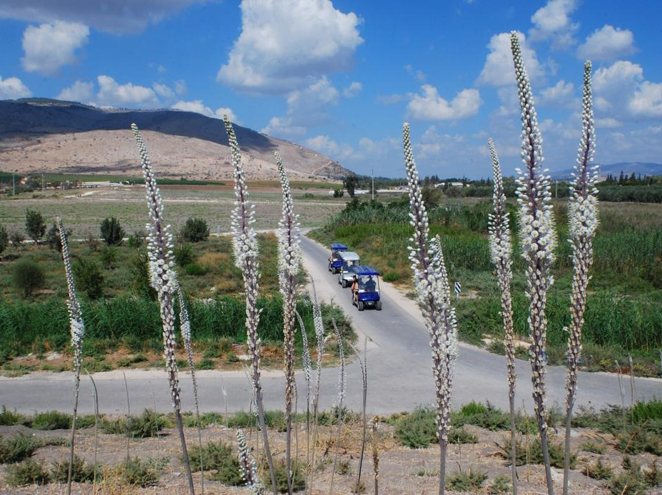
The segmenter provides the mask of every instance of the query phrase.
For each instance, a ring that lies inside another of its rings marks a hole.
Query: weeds
[[[448,440],[450,444],[474,444],[478,442],[478,437],[474,434],[467,431],[463,428],[451,428],[448,436]]]
[[[610,479],[613,475],[613,470],[608,466],[602,463],[602,459],[598,459],[594,464],[588,464],[581,470],[587,476],[594,479],[601,480]]]
[[[480,490],[483,484],[488,477],[486,473],[471,468],[467,471],[459,471],[450,475],[446,481],[446,487],[452,490],[464,492],[470,492],[474,493],[479,490]]]
[[[194,471],[200,471],[200,466],[203,465],[205,470],[209,475],[211,479],[220,481],[224,484],[232,486],[238,486],[243,484],[243,481],[240,470],[239,461],[231,446],[221,441],[205,443],[202,447],[196,446],[190,449],[190,454],[191,465]]]
[[[49,412],[37,413],[32,419],[30,425],[33,428],[39,430],[52,430],[67,429],[71,427],[72,419],[71,415],[57,411],[47,411]]]
[[[437,429],[435,421],[435,412],[430,409],[425,409],[419,408],[412,413],[405,416],[397,421],[396,426],[395,435],[399,442],[403,445],[410,448],[425,448],[437,441]]]
[[[517,453],[517,466],[532,464],[544,464],[544,457],[540,439],[538,438],[530,442],[527,438],[523,441],[517,441],[516,449]],[[563,445],[559,443],[550,442],[548,446],[550,465],[557,468],[563,468],[564,464],[564,454]],[[511,456],[511,450],[510,439],[508,438],[501,444],[497,444],[500,456],[505,459],[510,460]],[[576,462],[576,455],[570,455],[570,467],[574,469]]]
[[[163,461],[152,459],[143,460],[137,458],[131,458],[116,467],[115,472],[123,484],[145,487],[155,486],[158,482],[162,470],[164,466]]]
[[[6,481],[9,486],[15,487],[29,485],[43,485],[49,482],[49,472],[44,468],[43,464],[32,459],[29,459],[17,464],[14,464],[8,467],[6,473]]]
[[[42,442],[33,437],[22,434],[11,437],[0,437],[0,464],[8,464],[20,462],[29,457],[39,448],[43,446]]]
[[[72,482],[77,482],[82,483],[94,481],[95,471],[95,467],[86,463],[86,462],[77,456],[75,456],[72,466],[71,474],[69,476],[69,460],[54,462],[51,467],[50,474],[51,481],[61,483],[67,483],[70,478]]]

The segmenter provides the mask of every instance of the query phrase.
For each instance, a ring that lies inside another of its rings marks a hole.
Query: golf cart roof
[[[379,276],[379,271],[375,268],[371,266],[363,265],[359,265],[361,266],[356,266],[352,267],[352,269],[357,275],[362,276]]]
[[[348,247],[345,245],[341,243],[332,243],[331,245],[331,249],[335,251],[347,251]]]
[[[360,259],[358,254],[356,252],[350,251],[343,251],[339,253],[339,257],[344,260],[349,261],[357,261]]]

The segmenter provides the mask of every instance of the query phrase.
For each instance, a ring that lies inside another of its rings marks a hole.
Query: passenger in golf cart
[[[378,310],[382,310],[382,304],[380,299],[379,284],[379,272],[374,268],[370,266],[353,266],[354,277],[352,285],[352,303],[357,306],[359,311],[363,311],[365,307],[373,307]]]
[[[348,251],[348,247],[346,245],[339,243],[331,243],[331,253],[328,259],[328,270],[332,273],[338,273],[342,265],[342,261],[339,256],[340,252]]]
[[[342,251],[338,253],[341,263],[341,265],[339,269],[338,282],[343,288],[349,287],[353,280],[354,273],[351,271],[352,267],[360,265],[360,259],[357,253],[350,251]]]

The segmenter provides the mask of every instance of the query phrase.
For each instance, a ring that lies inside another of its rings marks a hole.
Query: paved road
[[[305,267],[314,280],[320,300],[336,302],[350,316],[359,335],[359,348],[367,338],[368,388],[368,410],[373,413],[387,413],[413,409],[417,406],[431,404],[434,398],[428,337],[416,305],[387,283],[382,285],[383,311],[366,310],[360,313],[351,305],[349,289],[342,289],[337,283],[337,279],[326,270],[327,250],[308,239],[302,241]],[[462,343],[456,370],[453,403],[456,407],[471,400],[488,401],[499,407],[507,409],[507,399],[504,358]],[[68,373],[34,373],[17,378],[0,378],[0,403],[24,413],[54,409],[68,411],[72,402],[72,375]],[[251,388],[244,372],[199,371],[198,376],[202,411],[249,410]],[[159,370],[127,370],[125,374],[133,412],[147,407],[167,412],[171,408],[165,371]],[[578,404],[600,407],[610,404],[621,404],[621,389],[617,375],[602,373],[580,373]],[[126,398],[123,371],[94,374],[99,391],[100,411],[109,414],[126,412]],[[282,409],[284,384],[281,370],[263,372],[264,405],[269,409]],[[361,376],[358,362],[354,361],[347,368],[346,402],[351,409],[361,410]],[[548,405],[563,405],[564,368],[551,366],[548,371]],[[517,401],[519,406],[531,410],[531,388],[527,361],[517,361],[518,382]],[[322,373],[322,408],[328,407],[336,403],[338,370],[325,368]],[[662,380],[637,378],[635,383],[636,397],[642,399],[662,396]],[[81,388],[80,413],[94,412],[90,379],[84,376]],[[192,411],[193,405],[189,376],[182,372],[183,408]],[[621,384],[626,404],[630,404],[630,383],[627,379]],[[305,396],[303,379],[299,372],[297,379],[301,396]]]

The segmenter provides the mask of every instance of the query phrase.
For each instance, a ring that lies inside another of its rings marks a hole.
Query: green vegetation
[[[153,486],[157,484],[164,466],[162,461],[151,459],[142,460],[136,457],[132,457],[117,467],[116,472],[123,484],[145,487]]]
[[[122,240],[124,236],[124,231],[120,224],[119,220],[113,216],[109,218],[105,218],[101,223],[100,228],[101,238],[105,241],[108,246],[121,244]]]
[[[28,459],[24,461],[7,467],[7,484],[14,487],[28,485],[43,485],[49,483],[49,473],[43,466],[43,464],[32,459]]]
[[[232,446],[221,441],[216,442],[210,442],[200,447],[196,445],[189,450],[189,454],[191,465],[193,471],[200,471],[203,465],[206,473],[210,478],[231,486],[238,486],[244,483],[241,475],[239,461],[237,455]]]
[[[210,231],[206,221],[201,218],[188,218],[179,235],[186,241],[195,243],[207,240],[209,237]]]
[[[662,236],[662,219],[657,205],[600,203],[600,226],[594,242],[595,258],[585,318],[583,364],[586,369],[616,371],[616,361],[625,364],[632,355],[636,375],[659,376],[659,350],[662,346]],[[466,198],[461,200],[442,196],[438,205],[429,209],[431,235],[440,234],[450,280],[462,282],[463,293],[456,305],[461,339],[480,345],[486,336],[498,339],[502,333],[499,294],[490,259],[487,235],[487,221],[491,206],[489,201]],[[353,200],[323,228],[312,232],[310,236],[325,244],[336,241],[345,243],[360,254],[364,263],[376,266],[381,272],[384,280],[403,285],[410,285],[411,276],[408,259],[408,240],[411,234],[407,199],[403,198],[386,202]],[[548,295],[548,363],[560,364],[564,363],[567,338],[563,329],[569,322],[569,306],[572,271],[568,235],[566,202],[555,203],[558,234],[557,260],[554,269],[555,282]],[[528,331],[524,272],[522,258],[515,254],[513,289],[514,320],[516,333],[525,338]],[[516,207],[509,203],[512,218],[511,225],[516,226]],[[433,206],[440,199],[430,196]],[[514,253],[520,252],[518,246],[514,246]]]
[[[27,209],[26,212],[25,229],[30,238],[36,243],[44,236],[46,229],[46,225],[43,217],[41,213],[35,210]]]
[[[489,477],[483,472],[471,468],[467,471],[459,471],[452,474],[446,479],[446,486],[448,489],[462,492],[467,492],[476,493],[482,486],[485,481]]]
[[[13,267],[13,274],[12,278],[14,287],[20,291],[24,298],[31,297],[36,289],[43,286],[45,278],[44,273],[41,267],[31,259],[21,259]]]

